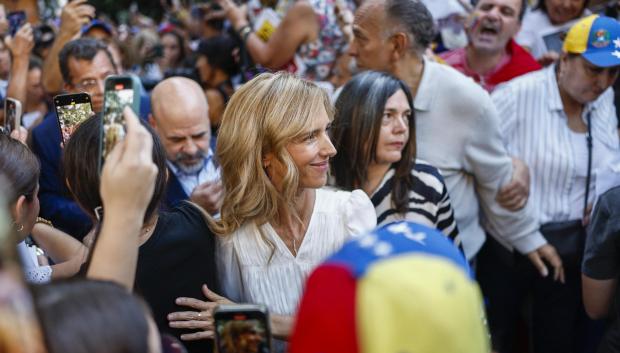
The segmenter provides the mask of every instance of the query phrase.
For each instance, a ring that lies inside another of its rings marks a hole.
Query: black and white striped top
[[[421,160],[416,160],[412,173],[414,181],[413,187],[409,194],[409,205],[406,214],[398,213],[393,204],[391,195],[394,171],[393,167],[389,169],[380,184],[370,198],[377,212],[377,225],[379,226],[399,220],[408,220],[435,228],[439,230],[454,241],[455,245],[460,245],[460,241],[452,207],[445,183],[438,169]]]

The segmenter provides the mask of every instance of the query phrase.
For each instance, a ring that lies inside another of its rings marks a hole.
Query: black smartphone
[[[53,100],[61,134],[62,143],[66,144],[77,127],[84,121],[93,115],[93,111],[91,103],[91,98],[89,94],[85,93],[78,93],[76,94],[67,94],[55,96]]]
[[[243,353],[248,352],[267,353],[271,353],[271,334],[269,322],[269,317],[267,308],[263,305],[239,304],[241,305],[219,305],[214,312],[215,332],[215,340],[219,353]]]
[[[17,31],[26,21],[26,15],[25,11],[21,10],[20,11],[16,11],[10,12],[7,14],[7,19],[9,23],[9,32],[11,37],[14,37]]]
[[[137,116],[139,112],[140,102],[141,83],[136,75],[124,75],[122,76],[110,76],[105,79],[104,88],[104,103],[102,125],[101,129],[102,133],[102,142],[100,148],[100,163],[104,162],[107,155],[117,143],[123,139],[125,135],[125,125],[123,115],[123,111],[126,106],[130,106]]]
[[[21,125],[22,106],[20,101],[12,98],[6,98],[5,105],[5,122],[4,127],[6,132],[9,134],[14,130]]]

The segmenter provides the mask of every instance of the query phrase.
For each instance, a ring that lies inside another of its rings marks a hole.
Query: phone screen
[[[90,97],[86,94],[81,95],[68,95],[64,98],[60,96],[55,97],[54,102],[60,127],[62,138],[62,140],[65,145],[75,130],[82,122],[90,117],[93,113],[90,101]]]
[[[104,133],[102,157],[104,161],[107,155],[117,143],[123,139],[125,135],[125,129],[123,115],[124,106],[133,106],[134,91],[130,80],[124,80],[122,81],[111,81],[104,94],[103,135]]]
[[[7,19],[9,23],[9,30],[11,37],[14,37],[18,29],[25,23],[26,19],[26,15],[25,11],[13,11],[15,12],[11,12],[7,15]]]
[[[217,344],[220,353],[243,353],[247,352],[266,353],[270,352],[269,345],[269,332],[267,328],[266,319],[259,319],[242,312],[230,313],[223,317],[217,317],[215,320]]]
[[[9,133],[13,131],[17,126],[17,106],[15,100],[7,99],[5,103],[5,130]]]

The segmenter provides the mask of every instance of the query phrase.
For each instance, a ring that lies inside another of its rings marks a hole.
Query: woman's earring
[[[16,231],[19,232],[23,231],[24,227],[24,225],[22,224],[14,223],[14,224],[16,227]]]

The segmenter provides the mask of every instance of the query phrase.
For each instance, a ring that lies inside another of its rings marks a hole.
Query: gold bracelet
[[[48,220],[41,217],[37,217],[35,223],[42,223],[47,225],[51,227],[53,227],[53,226],[52,222]]]

